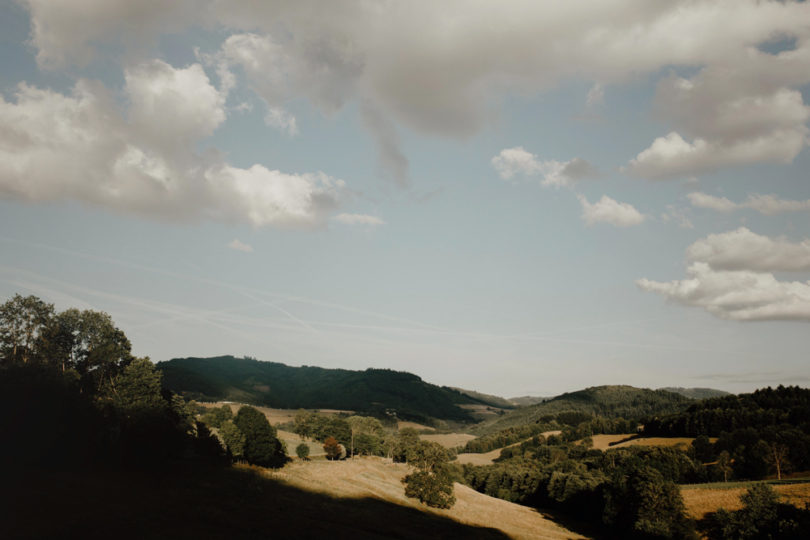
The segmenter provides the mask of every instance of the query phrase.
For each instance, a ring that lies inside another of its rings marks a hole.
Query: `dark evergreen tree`
[[[281,467],[286,463],[287,457],[282,444],[276,435],[276,431],[270,424],[265,415],[255,408],[248,406],[242,406],[234,419],[234,423],[245,437],[244,456],[249,463],[267,467]]]

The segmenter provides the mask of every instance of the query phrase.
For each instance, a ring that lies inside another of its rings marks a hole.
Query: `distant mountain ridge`
[[[709,388],[693,387],[695,388],[671,387],[664,387],[659,389],[662,390],[677,393],[696,400],[706,399],[730,395],[730,393],[725,391]]]
[[[513,409],[517,405],[510,400],[502,397],[456,387],[448,387],[451,389],[459,392],[486,405],[498,408],[507,409]]]
[[[484,425],[478,426],[473,430],[476,434],[486,434],[512,427],[535,423],[562,413],[579,413],[611,417],[621,417],[632,420],[639,420],[650,415],[673,414],[684,410],[695,401],[680,394],[663,390],[653,390],[622,385],[592,387],[573,392],[565,393],[542,402],[516,409],[505,414],[495,421]]]
[[[324,408],[350,410],[381,415],[394,413],[398,418],[424,421],[432,418],[468,422],[473,420],[469,413],[458,405],[489,404],[456,390],[427,383],[414,374],[384,369],[371,369],[357,371],[306,366],[292,367],[284,364],[230,356],[208,358],[181,358],[158,363],[157,367],[163,374],[163,381],[166,388],[190,398],[209,401],[225,400],[242,402],[278,408]]]

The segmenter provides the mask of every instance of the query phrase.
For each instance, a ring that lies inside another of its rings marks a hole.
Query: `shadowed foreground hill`
[[[662,390],[653,390],[621,385],[619,386],[600,386],[563,394],[538,404],[519,408],[504,415],[494,422],[476,427],[473,431],[481,435],[516,426],[532,424],[555,415],[573,412],[596,416],[602,416],[610,418],[621,417],[634,420],[639,420],[647,416],[676,413],[685,409],[695,401],[682,395]]]
[[[369,497],[341,498],[309,491],[265,477],[251,470],[241,469],[212,470],[205,474],[195,471],[155,474],[119,471],[91,472],[50,472],[46,470],[24,470],[4,475],[3,491],[7,499],[0,508],[0,538],[31,539],[81,538],[86,539],[173,539],[348,538],[436,538],[470,538],[503,539],[508,537],[497,530],[466,525],[443,516]]]
[[[166,388],[190,398],[208,401],[228,400],[280,408],[323,408],[349,410],[378,414],[394,410],[399,418],[422,420],[430,418],[468,422],[473,420],[458,404],[483,404],[474,398],[449,388],[433,385],[412,374],[384,369],[371,369],[356,371],[305,366],[293,367],[278,363],[226,356],[224,357],[175,359],[158,364]]]

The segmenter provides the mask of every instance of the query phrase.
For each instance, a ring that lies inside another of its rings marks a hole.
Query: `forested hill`
[[[186,358],[160,362],[157,366],[163,373],[164,387],[187,397],[202,400],[230,400],[278,408],[328,408],[380,414],[393,410],[402,419],[426,420],[432,418],[467,422],[473,420],[459,404],[482,404],[478,400],[452,389],[427,383],[416,375],[384,369],[371,369],[356,371],[305,366],[293,367],[279,363],[259,361],[252,359],[224,356],[209,358]]]
[[[613,418],[620,417],[635,420],[640,420],[648,416],[677,413],[685,409],[695,401],[682,395],[664,390],[651,390],[622,385],[620,386],[599,386],[564,394],[534,405],[519,408],[504,415],[494,422],[477,428],[476,432],[481,434],[493,432],[512,427],[534,423],[545,420],[562,413],[579,413]]]
[[[695,436],[701,435],[718,436],[723,432],[729,432],[743,428],[752,428],[759,430],[787,425],[797,427],[810,434],[810,389],[780,386],[775,389],[769,387],[747,394],[731,395],[704,400],[695,403],[682,412],[653,419],[645,425],[645,432],[652,435]]]

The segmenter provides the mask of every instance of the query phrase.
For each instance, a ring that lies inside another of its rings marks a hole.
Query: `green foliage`
[[[455,502],[455,497],[453,493],[453,477],[448,463],[453,454],[436,442],[419,441],[415,444],[409,445],[406,452],[406,460],[408,464],[416,468],[415,472],[408,474],[403,480],[406,496],[415,498],[429,506],[441,508],[450,508]]]
[[[221,407],[208,409],[202,417],[202,420],[213,427],[220,428],[224,422],[232,420],[233,416],[232,410],[230,406],[224,403]]]
[[[448,508],[452,507],[456,500],[453,491],[453,484],[448,475],[444,470],[437,473],[431,473],[418,470],[407,475],[403,480],[405,487],[405,495],[412,498],[416,498],[421,502],[429,506],[439,508]]]
[[[635,534],[647,537],[670,538],[691,538],[695,536],[693,524],[685,517],[685,510],[679,487],[672,482],[665,480],[658,471],[650,467],[645,466],[633,469],[627,474],[617,472],[607,487],[605,494],[605,508],[603,516],[604,522],[616,529],[624,531],[629,535]]]
[[[148,358],[137,358],[124,368],[122,373],[113,378],[112,382],[104,388],[103,396],[110,400],[116,408],[128,414],[136,414],[147,411],[164,409],[169,406],[161,392],[161,373],[157,371]]]
[[[397,432],[392,451],[392,457],[394,462],[403,463],[407,461],[407,457],[414,447],[419,444],[420,440],[419,432],[414,428],[407,427],[402,429]]]
[[[271,407],[312,409],[329,408],[360,411],[382,417],[389,414],[421,421],[437,418],[469,422],[473,418],[457,404],[478,403],[475,399],[453,390],[426,383],[414,374],[381,369],[358,371],[312,367],[291,367],[283,364],[224,356],[213,358],[194,358],[176,359],[160,363],[158,367],[163,371],[165,387],[196,399],[242,401]]]
[[[296,454],[299,458],[303,460],[307,460],[309,456],[310,452],[310,448],[305,442],[301,442],[296,448]]]
[[[245,435],[243,434],[232,420],[225,420],[221,425],[219,429],[221,437],[232,457],[237,460],[242,460],[244,457],[244,453],[246,441]]]
[[[463,451],[469,453],[484,453],[513,444],[547,431],[557,430],[561,427],[557,422],[542,423],[532,424],[512,427],[468,441],[464,447]]]
[[[791,505],[779,503],[779,496],[770,485],[762,483],[753,485],[741,498],[743,509],[732,512],[722,509],[704,519],[702,524],[708,538],[713,539],[805,539],[810,528],[810,509],[801,510]]]
[[[276,436],[276,431],[270,424],[265,415],[255,408],[248,406],[242,406],[233,421],[245,437],[244,456],[249,463],[266,467],[282,467],[287,460],[281,441]]]

